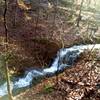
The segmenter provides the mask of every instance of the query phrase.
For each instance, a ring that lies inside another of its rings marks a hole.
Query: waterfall
[[[75,46],[68,48],[63,48],[58,51],[57,54],[56,58],[54,60],[49,68],[40,69],[38,70],[39,69],[34,69],[27,71],[26,71],[24,76],[20,78],[20,77],[16,80],[12,82],[11,83],[12,90],[15,89],[16,89],[29,86],[32,82],[33,80],[33,78],[42,77],[47,76],[45,75],[50,75],[50,74],[54,75],[57,71],[61,71],[68,67],[69,67],[74,64],[75,61],[79,56],[83,51],[84,53],[84,50],[90,49],[88,50],[95,49],[100,49],[100,44],[96,44],[94,45],[83,45]],[[4,83],[4,84],[0,86],[0,96],[3,96],[7,94],[7,83]]]

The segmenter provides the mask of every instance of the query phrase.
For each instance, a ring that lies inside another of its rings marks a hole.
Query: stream
[[[32,81],[34,84],[35,79],[41,77],[42,80],[44,77],[48,77],[52,76],[56,74],[56,72],[63,72],[64,70],[65,69],[72,66],[80,55],[81,53],[88,49],[90,50],[93,49],[100,49],[100,44],[91,44],[89,45],[76,45],[69,48],[63,48],[58,51],[55,58],[54,59],[54,60],[51,65],[47,68],[41,69],[37,69],[33,68],[35,69],[26,70],[24,75],[22,76],[24,77],[14,77],[14,79],[15,80],[11,81],[11,90],[13,91],[17,91],[15,90],[20,89],[30,86],[31,83],[32,85]],[[6,95],[7,95],[7,84],[6,82],[0,86],[0,97],[2,97]]]

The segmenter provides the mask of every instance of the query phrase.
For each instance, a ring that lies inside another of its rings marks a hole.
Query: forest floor
[[[62,33],[64,32],[60,32],[60,30],[61,26],[57,27],[56,25],[54,26],[51,25],[51,20],[49,21],[39,20],[39,24],[36,26],[34,22],[34,21],[29,20],[27,21],[23,20],[23,23],[17,23],[21,25],[19,25],[15,27],[10,27],[9,25],[8,32],[8,53],[10,53],[11,57],[9,61],[9,68],[14,70],[16,72],[20,72],[21,74],[26,67],[31,67],[35,66],[40,67],[47,66],[54,57],[59,49],[63,47],[69,47],[76,44],[80,44],[82,42],[82,38],[81,37],[76,35],[74,27],[72,25],[64,24],[64,29],[65,33],[63,35]],[[3,54],[5,50],[5,44],[4,42],[5,38],[3,20],[0,20],[0,52]],[[38,31],[36,32],[35,33],[35,28]],[[48,32],[51,30],[53,32]],[[24,14],[23,17],[25,17]],[[59,23],[56,24],[59,25]],[[58,20],[57,22],[59,22]],[[10,24],[11,26],[11,23]]]
[[[12,21],[11,17],[13,17],[13,13],[15,13],[14,9],[13,12],[9,13],[8,17],[8,32],[9,46],[9,50],[11,53],[13,57],[10,62],[8,66],[16,68],[18,71],[23,72],[23,68],[32,66],[36,66],[38,63],[39,65],[37,66],[45,65],[44,63],[48,63],[56,53],[62,45],[62,41],[63,43],[64,41],[65,47],[71,46],[75,44],[79,44],[83,41],[81,37],[75,34],[77,32],[75,28],[76,27],[72,27],[72,24],[65,23],[65,20],[63,20],[62,20],[65,15],[59,16],[61,18],[56,19],[55,24],[54,26],[54,21],[52,17],[52,13],[49,13],[50,17],[49,19],[45,21],[40,19],[38,21],[38,26],[36,23],[37,16],[33,14],[25,13],[19,11],[21,10],[18,10],[18,16],[15,18],[17,19],[16,26],[12,27]],[[100,77],[99,79],[100,71],[100,62],[86,59],[86,57],[83,57],[73,66],[69,69],[67,69],[62,73],[58,75],[58,83],[56,77],[47,78],[43,80],[42,81],[42,82],[20,94],[14,97],[15,100],[99,100],[100,98]],[[4,45],[1,45],[2,43],[2,37],[5,38],[3,20],[1,17],[0,22],[0,39],[0,51],[4,50]],[[64,13],[67,17],[64,17],[64,19],[68,18],[68,13]],[[27,17],[32,19],[29,20],[25,18],[27,18]],[[34,62],[32,61],[37,60]],[[48,39],[47,40],[47,41],[44,40]],[[82,28],[83,30],[83,25]],[[37,39],[42,39],[40,40]],[[38,54],[38,59],[37,57]]]
[[[90,59],[94,56],[87,56],[87,52],[86,54],[82,55],[81,56],[76,64],[71,67],[72,68],[67,69],[62,73],[58,75],[58,82],[56,77],[49,78],[42,80],[42,82],[20,94],[14,97],[14,100],[100,100],[100,61],[95,61]],[[100,53],[99,56],[100,58]]]

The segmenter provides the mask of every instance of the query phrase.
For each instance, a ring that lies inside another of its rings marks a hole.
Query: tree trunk
[[[5,44],[5,64],[6,76],[7,84],[7,88],[8,92],[9,100],[13,100],[11,91],[10,86],[10,79],[9,75],[8,62],[7,56],[8,48],[8,43],[7,45],[8,41],[8,35],[7,28],[6,19],[7,5],[7,0],[5,0],[5,4],[4,17],[4,21],[5,35],[5,42],[4,40]]]

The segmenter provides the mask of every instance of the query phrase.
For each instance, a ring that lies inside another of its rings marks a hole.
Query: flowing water
[[[24,88],[30,86],[30,84],[36,80],[33,79],[41,77],[42,78],[48,76],[56,75],[55,74],[56,72],[60,72],[64,70],[64,69],[72,66],[77,58],[78,58],[81,53],[88,49],[90,50],[95,49],[100,49],[100,44],[96,44],[94,45],[83,45],[75,46],[68,48],[64,48],[60,49],[57,53],[57,55],[54,59],[54,60],[49,68],[39,69],[34,69],[28,70],[26,71],[24,76],[22,77],[18,77],[13,80],[15,81],[11,81],[11,87],[13,88],[11,88],[14,92],[14,90],[16,91],[18,89]],[[0,97],[7,95],[7,83],[4,83],[4,84],[0,86]]]

